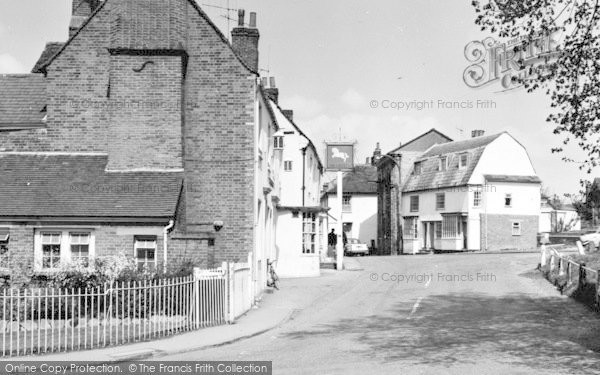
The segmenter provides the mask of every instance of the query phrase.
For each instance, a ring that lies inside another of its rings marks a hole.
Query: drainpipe
[[[306,188],[305,184],[306,172],[306,148],[303,148],[302,151],[303,156],[302,169],[302,205],[304,208],[305,204],[305,192]]]
[[[174,227],[174,221],[170,220],[168,225],[163,229],[163,271],[166,272],[167,268],[167,245],[168,231]]]

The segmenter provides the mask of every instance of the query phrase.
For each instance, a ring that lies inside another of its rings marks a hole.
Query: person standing
[[[337,234],[335,233],[335,229],[332,229],[330,233],[328,235],[328,257],[332,257],[334,256],[337,243]]]

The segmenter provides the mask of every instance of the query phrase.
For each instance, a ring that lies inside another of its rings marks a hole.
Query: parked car
[[[598,249],[600,245],[600,227],[594,232],[590,233],[580,236],[580,240],[582,243],[582,245],[586,247],[587,252],[593,252],[597,250],[595,249]]]
[[[349,238],[345,246],[345,255],[349,256],[352,255],[359,255],[363,256],[365,255],[369,255],[369,249],[367,245],[354,238]]]

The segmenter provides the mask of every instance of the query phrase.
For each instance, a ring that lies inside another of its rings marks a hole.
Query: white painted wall
[[[290,211],[282,210],[278,212],[277,227],[278,234],[277,239],[278,260],[276,267],[278,275],[283,278],[312,277],[316,277],[320,275],[320,255],[317,251],[315,254],[302,254],[302,216],[301,212],[295,219]]]
[[[487,146],[483,152],[477,165],[474,170],[469,182],[470,185],[484,185],[484,174],[504,175],[533,176],[537,175],[525,148],[515,140],[509,133],[504,133]]]
[[[351,200],[351,212],[343,212],[343,223],[353,223],[352,228],[352,233],[350,238],[357,238],[362,242],[370,246],[371,240],[375,240],[377,246],[377,194],[353,194]],[[339,217],[340,208],[338,204],[337,194],[328,194],[328,206],[332,209],[328,212],[335,218]],[[329,228],[328,233],[334,226],[336,221],[330,220],[331,227]]]
[[[541,197],[540,184],[529,184],[493,182],[487,185],[487,191],[483,191],[486,213],[491,214],[518,215],[533,215],[540,216]],[[505,196],[510,193],[512,197],[512,202],[511,207],[505,207]]]
[[[274,103],[270,102],[272,108],[279,126],[279,131],[273,136],[283,136],[283,150],[274,151],[279,155],[281,161],[278,172],[281,187],[278,205],[280,207],[316,207],[320,205],[321,174],[317,153],[309,145],[309,140],[303,136],[289,120],[285,117]],[[323,238],[317,234],[317,251],[313,254],[302,254],[303,243],[302,212],[298,213],[297,217],[293,217],[292,211],[279,208],[276,213],[277,217],[275,240],[276,246],[277,272],[280,277],[314,277],[320,275],[320,265],[319,240]],[[292,171],[284,171],[284,161],[292,161]],[[317,228],[319,229],[319,219],[317,219]]]
[[[456,188],[435,190],[429,191],[410,193],[403,193],[402,198],[402,216],[419,216],[420,221],[442,221],[441,213],[463,212],[467,212],[468,208],[468,203],[469,193],[468,188],[461,187]],[[436,210],[436,194],[445,193],[445,210]],[[419,196],[419,212],[410,212],[410,196]]]

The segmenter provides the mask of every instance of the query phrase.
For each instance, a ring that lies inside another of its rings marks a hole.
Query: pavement
[[[213,347],[219,347],[262,334],[278,327],[290,319],[299,311],[307,306],[325,290],[331,289],[336,282],[340,283],[345,277],[338,277],[337,272],[332,270],[323,270],[321,278],[313,279],[289,279],[284,281],[286,288],[280,291],[268,289],[263,295],[254,308],[232,324],[206,328],[153,341],[135,343],[98,349],[34,356],[11,357],[11,360],[40,361],[89,361],[91,357],[96,361],[108,363],[157,358],[170,355],[187,353]],[[351,269],[356,270],[362,269],[357,261],[350,260],[347,264]],[[323,287],[321,282],[336,281],[328,286]]]

